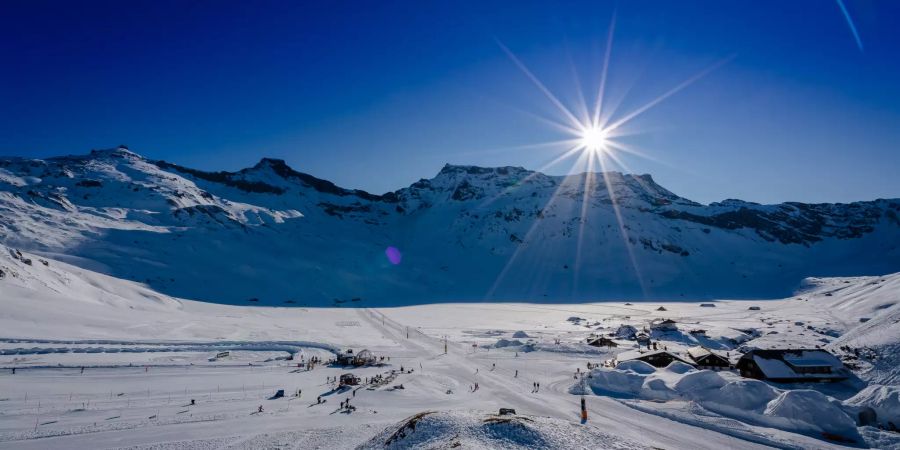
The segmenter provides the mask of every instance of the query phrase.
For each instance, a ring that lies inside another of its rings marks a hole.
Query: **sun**
[[[583,148],[589,151],[599,153],[606,150],[608,142],[607,130],[596,126],[589,126],[591,127],[586,127],[581,130],[580,143]]]

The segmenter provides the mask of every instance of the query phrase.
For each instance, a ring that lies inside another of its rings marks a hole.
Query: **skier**
[[[516,368],[514,378],[517,378],[518,374],[518,370]]]
[[[259,405],[258,409],[258,413],[262,413],[263,411],[263,406],[261,405]]]

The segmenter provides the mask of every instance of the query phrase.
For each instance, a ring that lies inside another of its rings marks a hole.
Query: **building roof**
[[[765,377],[773,380],[806,378],[813,379],[846,378],[846,370],[840,360],[830,353],[822,349],[770,349],[768,350],[752,350],[744,354],[740,359],[745,360],[752,360],[759,368]],[[830,369],[830,373],[808,373],[801,370],[816,367],[826,367]]]
[[[611,344],[616,346],[619,344],[610,338],[602,336],[591,336],[586,339],[587,344],[597,343],[602,345],[606,345]]]
[[[663,354],[667,354],[677,360],[693,365],[691,362],[686,360],[682,357],[670,351],[661,349],[655,350],[641,350],[637,349],[620,353],[616,357],[616,361],[621,362],[631,360],[639,360],[650,356]]]
[[[696,346],[688,349],[687,352],[690,357],[695,360],[699,360],[708,357],[712,357],[721,359],[725,361],[730,361],[726,356],[714,351],[704,347],[700,346]]]

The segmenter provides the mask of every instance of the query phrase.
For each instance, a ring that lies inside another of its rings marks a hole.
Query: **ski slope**
[[[707,308],[698,301],[604,302],[581,304],[495,303],[434,304],[380,308],[283,308],[218,305],[170,297],[133,282],[120,280],[71,265],[32,254],[0,251],[0,293],[4,306],[0,319],[0,448],[382,448],[382,441],[420,413],[434,411],[417,432],[395,443],[395,448],[460,444],[471,448],[524,447],[546,443],[545,448],[839,448],[845,445],[806,430],[723,415],[678,397],[665,400],[600,395],[587,395],[588,421],[580,424],[576,374],[585,372],[586,362],[599,363],[629,348],[607,349],[584,345],[589,334],[614,330],[625,323],[640,326],[663,314],[687,328],[706,328],[705,338],[681,332],[655,338],[675,350],[700,343],[725,350],[743,346],[792,345],[838,347],[862,338],[883,358],[892,358],[897,335],[867,332],[866,324],[891,321],[893,310],[883,305],[896,296],[900,274],[877,277],[809,280],[796,296],[777,300],[716,300]],[[390,359],[381,366],[351,370],[362,379],[383,375],[391,381],[353,391],[336,390],[327,380],[349,370],[320,365],[308,371],[285,356],[326,358],[346,348],[367,349]],[[896,390],[896,366],[880,362],[860,372],[861,384],[883,384]],[[894,434],[860,426],[857,437],[872,447],[891,448],[900,445]],[[839,403],[852,398],[859,385],[808,386]],[[523,427],[485,422],[502,407],[514,408]],[[348,414],[337,406],[348,397],[356,409]],[[270,399],[278,388],[286,390],[286,398]],[[228,357],[215,358],[223,349],[231,352]]]

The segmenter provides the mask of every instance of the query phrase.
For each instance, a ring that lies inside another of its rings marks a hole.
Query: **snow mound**
[[[471,412],[422,412],[388,427],[368,441],[357,447],[358,450],[381,449],[441,449],[452,448],[475,449],[531,449],[535,448],[552,449],[595,448],[631,449],[641,448],[637,443],[629,442],[607,434],[594,427],[585,427],[557,419],[519,415],[499,415]]]
[[[518,340],[499,339],[494,345],[495,348],[503,348],[507,347],[520,346],[524,345],[524,343]]]
[[[663,379],[651,377],[647,377],[646,381],[643,383],[642,387],[641,396],[646,399],[657,400],[670,400],[678,398],[680,395],[667,385]]]
[[[609,369],[594,369],[588,379],[588,383],[591,389],[595,393],[614,393],[632,395],[637,395],[641,393],[646,376],[631,370]],[[575,383],[576,388],[581,383]]]
[[[895,426],[900,427],[900,387],[896,386],[870,385],[858,393],[853,397],[845,401],[844,404],[850,406],[858,408],[868,407],[875,411],[878,423],[889,428],[889,423],[893,423]]]
[[[615,334],[616,337],[622,339],[632,339],[637,335],[637,330],[634,326],[628,325],[622,324],[624,325],[620,325]]]
[[[574,384],[568,391],[573,395],[583,395],[592,392],[596,395],[617,395],[652,401],[689,400],[698,408],[705,409],[725,418],[737,420],[758,426],[774,428],[840,442],[863,442],[852,415],[869,408],[877,411],[879,421],[884,424],[885,418],[896,417],[898,390],[894,388],[870,389],[845,404],[833,398],[812,390],[794,390],[780,391],[761,381],[755,380],[740,380],[728,382],[718,373],[710,370],[690,371],[681,374],[667,369],[644,374],[631,369],[622,370],[621,365],[615,369],[598,368],[590,372],[590,376]],[[671,369],[682,370],[676,366]]]
[[[619,363],[616,368],[617,370],[626,371],[630,371],[639,374],[650,374],[656,372],[656,368],[650,364],[643,361],[637,360],[632,360]]]
[[[696,369],[694,367],[688,364],[678,361],[674,361],[668,365],[665,369],[667,371],[679,374],[684,374],[691,371]]]
[[[748,379],[729,382],[717,390],[719,391],[711,393],[705,397],[704,402],[710,402],[728,406],[745,411],[756,411],[761,412],[771,400],[775,399],[778,395],[777,391],[766,383],[758,380]]]
[[[781,393],[778,397],[771,401],[765,409],[764,414],[779,424],[781,428],[821,434],[825,433],[853,440],[860,440],[855,421],[851,418],[838,406],[838,402],[817,391],[809,390],[790,390]]]
[[[512,337],[516,339],[526,339],[531,337],[526,332],[522,331],[515,331],[517,332],[513,333]]]
[[[675,391],[690,397],[695,397],[703,394],[707,391],[720,388],[725,386],[726,382],[718,373],[708,370],[700,370],[702,371],[691,372],[684,375],[675,383],[674,387]]]

